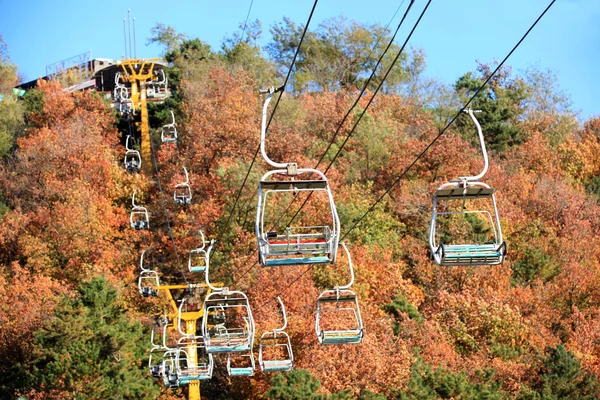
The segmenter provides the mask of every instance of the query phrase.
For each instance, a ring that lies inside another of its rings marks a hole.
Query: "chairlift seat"
[[[489,265],[494,265],[501,264],[506,254],[506,247],[505,243],[498,246],[494,243],[489,244],[443,245],[440,246],[436,255],[439,255],[440,261],[440,265],[451,266]]]
[[[229,375],[232,376],[253,376],[254,374],[254,368],[250,367],[233,367],[229,368]]]

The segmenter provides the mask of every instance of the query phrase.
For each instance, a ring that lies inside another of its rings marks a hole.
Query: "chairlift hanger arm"
[[[260,148],[261,154],[264,159],[267,163],[273,167],[278,168],[284,168],[288,169],[288,173],[293,172],[298,168],[294,163],[279,163],[274,161],[270,159],[266,153],[265,146],[266,137],[267,115],[268,106],[274,94],[275,93],[283,90],[283,86],[276,89],[271,88],[266,91],[267,95],[265,99],[262,111],[261,132]],[[265,93],[262,90],[261,93]]]
[[[350,288],[353,285],[354,281],[354,276],[353,265],[350,253],[345,243],[343,242],[340,243],[344,250],[346,254],[348,261],[350,273],[350,281],[347,285],[341,286],[337,286],[333,289],[337,291],[342,290],[346,290]]]
[[[210,260],[210,256],[215,240],[211,238],[208,249],[206,251],[206,262],[205,277],[205,281],[208,286],[212,291],[216,292],[220,292],[226,289],[227,288],[220,288],[213,286],[210,282],[209,276]],[[203,238],[205,237],[202,234]]]
[[[463,111],[469,115],[474,123],[476,127],[478,134],[480,144],[484,161],[484,166],[482,171],[478,175],[472,176],[459,177],[459,180],[464,181],[470,182],[475,181],[479,181],[486,173],[488,169],[489,165],[488,157],[484,139],[481,126],[478,121],[476,117],[474,116],[474,112],[482,112],[479,110],[475,111],[470,108]]]
[[[274,334],[283,332],[286,329],[287,325],[287,319],[286,310],[284,304],[279,296],[277,296],[277,299],[281,307],[282,314],[283,320],[284,322],[282,327],[281,328],[273,329],[273,332]]]

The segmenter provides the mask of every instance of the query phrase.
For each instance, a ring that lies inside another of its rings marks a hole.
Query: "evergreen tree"
[[[396,397],[401,400],[424,399],[477,399],[498,400],[507,398],[508,394],[502,391],[500,387],[500,383],[491,381],[493,374],[490,372],[480,373],[481,383],[474,383],[470,382],[464,372],[454,373],[441,367],[433,371],[430,365],[426,364],[419,358],[411,368],[411,377],[406,392],[397,392]]]
[[[563,344],[560,344],[554,348],[550,348],[546,357],[542,359],[543,363],[540,372],[540,382],[531,389],[526,389],[519,399],[525,400],[552,400],[565,399],[590,400],[600,398],[600,385],[596,376],[582,369],[581,364],[574,354],[567,350]]]
[[[278,374],[273,377],[271,381],[271,389],[265,393],[265,398],[273,400],[323,400],[325,396],[317,393],[321,386],[319,380],[313,378],[309,371],[305,370],[293,370],[285,374]]]
[[[524,102],[527,97],[527,86],[521,79],[511,78],[510,68],[504,68],[500,69],[481,92],[477,94],[470,105],[471,109],[483,111],[476,116],[481,125],[487,146],[491,149],[501,151],[513,146],[520,144],[525,140],[525,134],[522,128],[518,126],[517,121],[524,111]],[[487,64],[479,64],[476,74],[469,72],[459,78],[454,86],[456,93],[465,100],[473,95],[492,71],[492,66]],[[463,115],[455,122],[473,144],[478,143],[478,139],[473,124],[468,116]]]
[[[29,380],[38,392],[47,393],[49,397],[61,396],[67,392],[72,399],[135,399],[156,397],[160,388],[153,383],[142,362],[147,342],[140,323],[131,321],[118,298],[118,293],[105,278],[95,278],[82,284],[74,298],[65,297],[55,310],[55,317],[48,321],[47,325],[37,332],[34,351],[38,359],[30,373]]]

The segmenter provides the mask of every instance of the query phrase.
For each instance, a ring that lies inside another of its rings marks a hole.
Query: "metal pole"
[[[127,19],[123,18],[123,25],[124,39],[125,53],[125,57],[123,58],[127,59],[127,43],[126,26],[126,20]]]
[[[131,41],[131,28],[130,13],[130,9],[128,9],[128,24],[129,42],[129,50],[130,58],[132,55],[132,53],[131,48],[132,50]]]
[[[134,58],[137,58],[136,45],[136,31],[135,20],[135,16],[133,19],[133,35],[134,53]]]

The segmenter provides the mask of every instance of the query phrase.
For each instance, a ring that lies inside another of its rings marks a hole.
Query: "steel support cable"
[[[317,5],[318,0],[315,0],[306,24],[301,36],[286,77],[284,83],[283,83],[281,92],[277,99],[274,107],[266,126],[266,131],[267,131],[275,114],[282,95],[288,82],[305,36]],[[244,178],[241,186],[237,194],[229,215],[219,235],[219,241],[230,222],[241,195],[260,150],[260,142],[259,144]]]
[[[253,4],[253,0],[251,0],[250,4],[246,17],[245,22],[243,27],[242,32],[240,36],[240,39],[238,43],[239,44],[243,41],[243,37],[247,26],[247,24],[249,17]]]
[[[164,211],[171,242],[172,242],[178,265],[179,268],[186,285],[190,285],[186,277],[177,248],[174,238],[170,221],[168,211],[165,204],[164,195],[161,182],[159,172],[155,149],[151,137],[150,142],[151,150],[152,154],[152,158],[155,170],[155,173],[160,194],[161,202]]]
[[[541,19],[557,0],[552,0],[549,4],[526,32],[522,37],[485,81],[470,98],[454,117],[440,132],[433,140],[402,173],[373,205],[352,226],[340,239],[341,242],[374,208],[383,198],[406,174],[414,165],[435,143],[445,132],[448,128],[468,106],[503,65],[524,40]],[[262,308],[267,303],[278,296],[282,295],[300,279],[310,271],[314,266],[314,264],[310,266],[293,281],[276,295],[260,305],[258,309]]]
[[[428,8],[432,0],[429,0],[420,15],[393,61],[388,69],[363,110],[358,117],[345,139],[328,165],[324,172],[325,175],[333,165],[339,155],[340,155],[348,141],[352,136],[374,99],[383,86],[387,77],[404,51],[405,48]],[[308,195],[304,202],[291,218],[287,225],[288,227],[299,214],[310,198],[310,194]],[[414,1],[412,0],[402,20],[403,21]]]
[[[439,133],[423,150],[415,159],[394,181],[375,202],[346,232],[340,239],[340,241],[344,239],[358,225],[397,184],[408,172],[429,150],[447,130],[461,114],[471,103],[475,98],[485,87],[498,71],[524,40],[555,2],[557,0],[552,0],[549,4],[526,32],[483,83],[448,123]]]
[[[392,22],[405,2],[405,0],[402,0],[401,4],[398,7],[380,35],[378,37],[374,46],[370,49],[369,48],[369,53],[365,59],[369,59],[373,53],[373,52],[377,47],[377,46],[383,37]],[[358,77],[358,73],[352,81],[351,84],[354,84]],[[411,6],[413,2],[414,1],[411,1]]]
[[[386,48],[384,49],[363,88],[339,124],[333,136],[323,154],[314,168],[316,170],[323,160],[333,144],[345,122],[364,94],[375,74],[385,55],[386,55],[394,41],[415,0],[411,0],[411,1]],[[285,216],[295,201],[296,197],[295,196],[287,207],[279,216],[272,225],[270,229],[271,230],[277,225],[283,216]],[[252,253],[250,253],[244,262],[234,271],[234,275],[241,268],[242,268],[251,257]],[[291,220],[292,221],[298,214],[300,210],[304,207],[311,195],[309,195]],[[239,280],[258,264],[257,260],[253,265],[238,278]],[[398,12],[404,3],[405,1],[403,0],[385,29],[387,28]],[[374,47],[376,47],[383,35],[383,33],[378,39]],[[391,64],[393,66],[395,62]]]
[[[411,0],[411,1],[388,44],[378,59],[370,75],[356,99],[342,119],[337,128],[332,138],[329,142],[327,147],[314,168],[317,169],[331,148],[340,132],[344,124],[365,93],[371,81],[374,77],[383,59],[391,47],[398,33],[413,5],[416,0]],[[277,225],[283,216],[287,214],[293,203],[296,198],[294,198],[273,224],[272,229]],[[312,194],[311,192],[307,197],[291,219],[288,225],[295,219],[302,208],[306,205]],[[388,71],[391,70],[397,59],[396,58]],[[404,0],[396,12],[396,14],[404,2]],[[325,172],[325,173],[329,170],[329,166]],[[404,50],[400,50],[401,53]],[[382,82],[386,79],[384,78]],[[375,92],[374,97],[377,92]]]

